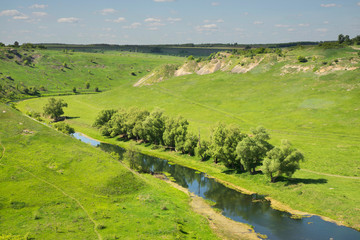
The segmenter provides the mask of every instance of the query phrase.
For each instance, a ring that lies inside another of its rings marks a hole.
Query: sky
[[[319,41],[336,40],[340,33],[354,37],[360,34],[360,0],[213,0],[46,0],[0,0],[0,42],[7,44],[13,44],[15,40],[21,43],[63,43],[86,44],[97,43],[120,44],[171,44],[194,43],[237,43],[242,44],[291,42],[302,41]]]

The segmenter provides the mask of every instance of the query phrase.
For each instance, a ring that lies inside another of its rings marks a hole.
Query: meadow
[[[289,139],[305,156],[306,160],[290,181],[280,181],[272,185],[264,175],[251,176],[228,171],[221,165],[216,165],[209,161],[204,163],[195,158],[180,155],[176,153],[152,149],[143,145],[138,145],[143,152],[163,157],[178,163],[195,168],[219,179],[252,191],[267,195],[294,209],[329,217],[346,225],[360,229],[359,216],[359,182],[360,170],[358,157],[360,153],[359,102],[359,69],[351,70],[334,70],[338,63],[359,67],[358,51],[349,47],[340,49],[322,49],[315,47],[287,49],[284,58],[269,56],[251,71],[243,74],[236,74],[220,71],[207,75],[198,75],[194,74],[170,78],[165,81],[148,86],[132,87],[145,73],[143,69],[138,76],[132,76],[130,72],[139,71],[141,64],[119,71],[119,75],[112,75],[115,85],[102,85],[112,89],[99,94],[60,97],[69,105],[64,114],[72,119],[65,120],[78,131],[97,139],[125,146],[129,143],[102,137],[92,124],[98,112],[105,109],[136,106],[151,110],[156,106],[162,108],[169,115],[175,116],[179,114],[189,120],[192,131],[201,133],[204,138],[209,137],[210,127],[219,121],[237,124],[247,134],[252,127],[261,125],[268,129],[272,137],[271,144],[279,145],[281,139]],[[21,102],[16,106],[24,112],[32,110],[42,112],[42,106],[47,102],[47,98],[38,98]],[[166,61],[181,65],[185,59],[172,57],[154,56],[154,67]],[[297,58],[301,54],[310,60],[306,63],[298,63]],[[83,53],[73,53],[73,59],[78,55],[86,62]],[[307,66],[310,70],[298,70],[298,65],[303,69]],[[251,60],[242,58],[233,61]],[[316,69],[326,69],[317,73]],[[141,57],[149,55],[134,54]]]
[[[129,171],[123,163],[97,148],[88,145],[32,120],[4,104],[0,104],[0,138],[1,142],[0,175],[0,239],[163,239],[183,239],[187,238],[210,239],[218,239],[213,233],[205,218],[192,212],[189,203],[188,195],[172,187],[166,183],[149,175],[141,175]]]

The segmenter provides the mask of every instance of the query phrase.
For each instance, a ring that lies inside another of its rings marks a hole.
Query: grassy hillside
[[[333,49],[323,49],[316,47],[307,47],[284,50],[284,56],[278,56],[273,53],[251,56],[230,56],[224,61],[231,61],[228,70],[205,75],[192,74],[173,78],[149,86],[133,87],[136,79],[129,80],[121,86],[100,94],[63,97],[69,106],[65,114],[74,118],[68,121],[77,130],[97,138],[102,138],[96,130],[90,126],[101,109],[138,106],[151,110],[156,106],[162,108],[170,115],[180,114],[189,120],[193,131],[200,131],[204,137],[209,136],[209,127],[219,121],[238,124],[246,133],[250,128],[262,125],[270,131],[273,144],[279,145],[281,139],[286,138],[305,154],[306,160],[302,165],[303,170],[294,175],[295,181],[292,185],[285,182],[270,185],[264,176],[259,175],[255,177],[244,174],[229,175],[221,173],[225,169],[221,166],[215,166],[209,162],[204,163],[171,153],[155,153],[172,157],[177,161],[203,170],[213,175],[251,190],[272,196],[296,209],[327,216],[341,221],[359,229],[359,210],[356,206],[360,204],[358,189],[360,170],[359,166],[360,142],[359,113],[360,109],[359,68],[359,61],[358,51],[351,48]],[[19,103],[18,107],[25,111],[33,110],[41,111],[47,99],[35,99]],[[251,69],[245,73],[230,73],[236,67],[244,72],[241,67]],[[308,62],[300,64],[296,58],[300,55],[306,57]]]
[[[41,95],[66,94],[74,94],[71,90],[75,87],[79,93],[94,93],[96,87],[101,91],[108,90],[113,87],[122,85],[135,80],[145,75],[156,66],[166,63],[178,63],[183,62],[181,58],[166,56],[157,56],[146,54],[140,54],[123,52],[89,53],[81,53],[69,51],[57,51],[32,49],[12,48],[4,47],[0,49],[0,80],[1,78],[0,98],[5,97],[11,99],[11,91],[16,95],[37,95],[35,94],[27,94],[26,89],[32,88],[36,88]],[[89,89],[85,88],[87,83],[89,83]],[[14,95],[13,99],[17,99]]]
[[[12,235],[38,239],[164,239],[184,238],[215,239],[205,218],[192,213],[188,204],[189,199],[187,195],[150,176],[144,175],[136,175],[129,171],[119,162],[100,150],[87,145],[31,120],[5,105],[0,104],[0,141],[1,146],[0,165],[0,235]]]

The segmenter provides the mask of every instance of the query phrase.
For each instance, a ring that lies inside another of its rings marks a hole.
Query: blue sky
[[[261,43],[273,43],[299,41],[314,41],[335,40],[340,33],[347,34],[353,37],[360,34],[360,0],[203,0],[54,0],[1,0],[0,11],[0,42],[8,44],[16,41],[38,43],[77,43],[81,44],[98,43],[123,44],[155,44],[178,43],[238,43],[242,44]]]

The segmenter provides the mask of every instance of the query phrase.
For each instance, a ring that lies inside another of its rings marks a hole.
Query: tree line
[[[280,146],[274,146],[269,143],[270,136],[264,127],[260,126],[251,130],[251,134],[244,134],[237,125],[227,125],[220,122],[213,126],[211,130],[210,139],[202,139],[200,133],[196,134],[189,130],[189,122],[181,116],[174,117],[165,115],[161,109],[157,108],[150,112],[133,106],[132,108],[115,110],[114,109],[102,110],[96,118],[93,126],[99,129],[103,136],[114,137],[119,137],[125,139],[131,139],[165,147],[167,149],[192,156],[197,156],[203,161],[211,159],[216,163],[221,163],[230,169],[234,169],[240,172],[246,171],[255,175],[257,167],[261,166],[262,172],[271,178],[271,182],[275,182],[280,175],[292,176],[296,170],[300,169],[300,161],[304,160],[303,154],[291,145],[287,140],[283,140]]]

